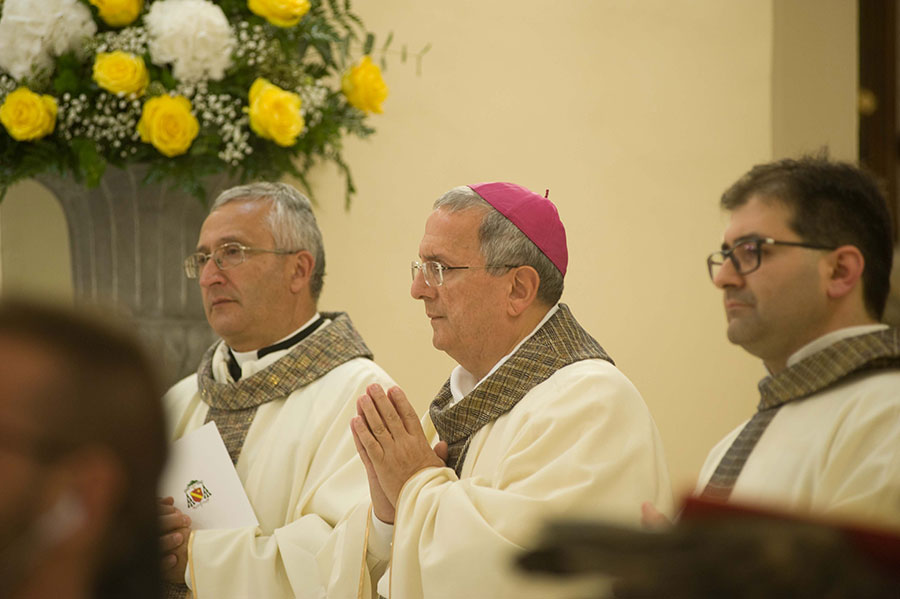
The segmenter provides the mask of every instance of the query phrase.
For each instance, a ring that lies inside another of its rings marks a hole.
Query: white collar
[[[481,380],[476,381],[471,373],[460,365],[456,366],[451,373],[450,378],[450,389],[452,397],[451,407],[457,403],[470,393],[487,378],[492,374],[516,352],[522,344],[534,335],[559,309],[559,304],[556,305],[549,309],[542,319],[529,334],[520,341],[508,354],[501,358]]]
[[[249,367],[254,373],[275,362],[287,353],[291,348],[272,352],[260,358],[257,357],[257,350],[242,352],[231,350],[238,365],[242,370],[242,378],[251,375],[247,371]],[[274,342],[272,345],[279,343],[299,333],[315,322],[321,316],[317,311],[314,316],[300,327],[282,338]]]

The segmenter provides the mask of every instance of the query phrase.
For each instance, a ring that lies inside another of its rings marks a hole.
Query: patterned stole
[[[456,405],[448,407],[452,399],[449,380],[445,383],[430,406],[430,417],[440,438],[450,446],[447,464],[460,475],[471,437],[480,429],[509,411],[533,388],[547,379],[562,367],[583,360],[596,358],[614,363],[597,341],[581,327],[565,304],[560,304],[558,311],[501,366]]]
[[[759,383],[760,399],[758,410],[737,436],[717,466],[710,480],[702,492],[701,497],[726,502],[743,467],[762,434],[782,405],[789,402],[802,399],[828,388],[852,376],[875,370],[888,369],[900,369],[900,329],[888,329],[841,340],[809,356],[773,376],[766,377]]]
[[[301,341],[287,354],[261,371],[236,382],[218,383],[212,375],[212,361],[218,344],[213,345],[205,354],[198,369],[198,380],[201,399],[210,406],[205,422],[214,421],[221,434],[232,461],[236,464],[248,430],[258,407],[273,400],[284,398],[294,391],[307,385],[323,376],[339,365],[357,357],[372,358],[372,354],[346,314],[342,313],[322,314],[333,323],[320,329]]]
[[[198,369],[199,391],[204,402],[210,406],[205,422],[215,421],[232,460],[236,464],[249,428],[258,406],[282,398],[322,377],[336,367],[357,357],[372,359],[373,355],[345,313],[322,313],[323,317],[332,320],[331,324],[322,327],[301,341],[287,354],[266,368],[245,379],[228,383],[217,383],[212,374],[212,361],[219,344],[213,344],[204,355]],[[167,599],[180,599],[189,595],[187,585],[167,583],[164,595]]]

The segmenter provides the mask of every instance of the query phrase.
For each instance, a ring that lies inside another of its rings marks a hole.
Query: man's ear
[[[839,299],[849,294],[856,288],[861,285],[861,279],[865,266],[865,260],[861,252],[857,247],[850,245],[844,245],[835,250],[827,257],[828,273],[828,278],[826,282],[826,293],[830,299]]]
[[[315,266],[315,257],[307,250],[301,250],[295,254],[291,254],[290,258],[293,270],[291,278],[291,291],[297,293],[309,286],[310,282]]]
[[[536,270],[530,266],[520,266],[513,269],[508,298],[508,311],[511,316],[517,316],[521,314],[535,301],[540,283],[540,278]]]

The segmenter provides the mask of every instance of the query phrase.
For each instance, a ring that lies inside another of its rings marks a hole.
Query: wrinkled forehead
[[[433,211],[426,220],[424,233],[419,246],[419,257],[424,260],[432,260],[444,262],[454,260],[469,260],[481,258],[481,246],[479,236],[479,230],[485,210],[478,208],[472,208],[459,211],[453,211],[442,208]]]
[[[201,228],[198,240],[198,249],[209,250],[227,242],[240,242],[248,245],[263,243],[273,239],[268,219],[273,205],[270,200],[242,199],[228,202],[215,209],[207,216]]]

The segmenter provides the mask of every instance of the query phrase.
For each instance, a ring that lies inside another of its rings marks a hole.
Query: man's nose
[[[198,280],[201,286],[206,287],[219,282],[222,282],[223,278],[222,271],[211,257],[200,269]]]
[[[412,297],[415,299],[422,299],[426,297],[434,297],[434,288],[427,285],[425,281],[424,272],[420,269],[416,269],[411,286],[410,292]]]
[[[715,286],[720,289],[727,287],[741,287],[744,283],[744,277],[738,271],[733,259],[729,256],[719,268],[712,280]]]

